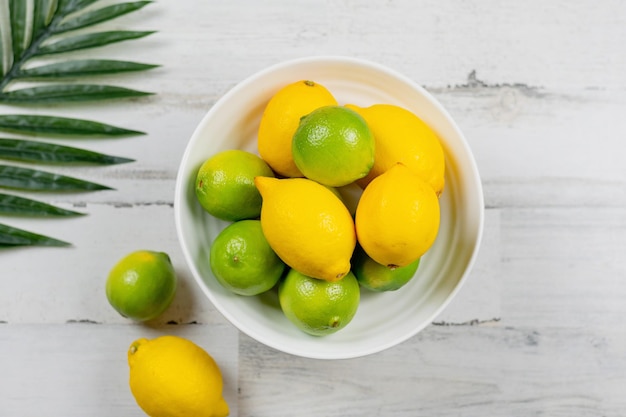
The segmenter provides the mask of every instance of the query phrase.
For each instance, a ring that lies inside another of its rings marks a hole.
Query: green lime
[[[281,307],[286,317],[304,332],[316,336],[322,336],[334,333],[348,325],[356,313],[360,300],[360,291],[358,282],[351,271],[339,281],[327,281],[309,277],[295,270],[291,269],[279,286],[278,294]]]
[[[386,291],[393,291],[400,288],[410,281],[419,267],[420,258],[406,266],[392,269],[384,265],[378,263],[368,256],[362,248],[358,245],[351,261],[353,271],[360,285],[370,290],[379,292]]]
[[[359,114],[352,110],[341,106],[325,106],[317,109],[302,118],[292,140],[292,152],[294,161],[299,170],[308,178],[316,181],[325,185],[338,187],[346,185],[366,176],[374,164],[374,158],[375,150],[374,137],[365,121]]]
[[[130,253],[119,261],[110,271],[106,284],[106,294],[109,302],[115,310],[123,316],[138,321],[146,321],[157,317],[169,307],[175,295],[177,284],[177,279],[169,256],[165,253],[143,250]]]
[[[263,234],[260,221],[256,220],[244,220],[229,224],[215,239],[210,250],[210,268],[217,279],[224,287],[237,294],[247,296],[256,295],[271,289],[279,280],[284,270],[285,265],[272,249]]]
[[[220,152],[214,155],[204,162],[198,171],[195,182],[195,190],[198,201],[207,212],[218,218],[229,221],[257,218],[260,213],[262,199],[254,184],[254,177],[259,176],[273,177],[274,175],[270,167],[258,156],[247,151],[233,149]]]

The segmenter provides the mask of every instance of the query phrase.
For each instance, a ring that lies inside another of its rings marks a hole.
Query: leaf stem
[[[16,62],[14,62],[9,70],[0,81],[0,93],[4,92],[6,87],[16,78],[19,78],[21,67],[31,58],[36,55],[37,51],[42,43],[55,33],[55,28],[64,17],[58,13],[58,8],[55,12],[54,16],[49,25],[43,30],[38,38],[33,39],[31,43]]]

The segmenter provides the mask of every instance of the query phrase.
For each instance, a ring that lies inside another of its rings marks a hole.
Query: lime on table
[[[262,199],[254,183],[254,177],[259,176],[274,177],[273,171],[259,156],[243,150],[232,149],[220,152],[207,159],[198,170],[195,181],[195,193],[200,204],[208,213],[218,218],[229,221],[257,218],[260,214]]]
[[[109,302],[114,309],[123,316],[138,321],[146,321],[157,317],[169,307],[176,293],[177,279],[170,259],[167,253],[144,250],[140,250],[131,253],[124,257],[111,269],[106,284],[106,295]]]
[[[303,175],[324,185],[337,187],[346,185],[366,176],[374,164],[375,142],[373,135],[364,119],[356,112],[345,107],[337,106],[325,106],[317,109],[302,118],[292,140],[292,150],[294,162]]]
[[[285,269],[285,265],[272,249],[265,238],[259,220],[242,220],[229,225],[215,238],[210,250],[210,268],[217,279],[224,287],[237,294],[246,296],[257,295],[270,289],[277,283]]]
[[[339,281],[327,281],[309,277],[291,268],[279,287],[279,301],[285,316],[301,330],[315,336],[325,336],[336,332],[346,327],[351,321],[355,315],[360,301],[360,291],[358,282],[351,271]]]

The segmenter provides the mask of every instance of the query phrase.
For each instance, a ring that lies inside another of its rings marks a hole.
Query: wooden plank
[[[195,0],[181,0],[174,3],[157,3],[144,12],[124,19],[140,30],[159,29],[159,33],[133,48],[138,60],[154,60],[154,47],[170,48],[173,55],[158,57],[166,66],[161,74],[185,74],[183,89],[179,77],[169,76],[160,79],[161,90],[176,95],[208,89],[221,92],[244,77],[275,63],[292,58],[323,54],[346,55],[375,60],[393,67],[424,84],[437,87],[464,83],[468,74],[475,69],[481,77],[494,83],[523,83],[530,86],[566,88],[577,87],[622,86],[626,65],[624,54],[626,4],[618,0],[604,0],[601,7],[591,0],[578,0],[574,3],[565,0],[516,2],[480,1],[397,0],[385,2],[363,2],[348,0],[335,0],[322,3],[310,0],[295,3],[283,0],[268,0],[260,8],[250,1],[240,0],[198,6]],[[106,48],[116,58],[128,50],[124,44]],[[154,15],[161,17],[156,25],[151,25]]]
[[[0,281],[0,320],[12,323],[61,323],[85,320],[101,323],[129,323],[108,304],[105,293],[105,284],[109,272],[116,262],[130,252],[141,249],[164,251],[170,255],[179,279],[177,294],[171,306],[162,316],[155,320],[155,324],[171,322],[184,323],[196,322],[210,324],[225,323],[225,319],[214,308],[198,287],[185,263],[176,235],[172,206],[156,204],[141,206],[90,205],[84,209],[90,214],[79,218],[47,221],[43,219],[39,221],[18,218],[11,221],[14,226],[35,228],[43,233],[65,239],[75,246],[68,248],[22,248],[6,250],[2,253],[3,277]]]
[[[529,326],[551,323],[560,327],[578,327],[613,326],[617,329],[623,329],[623,319],[626,314],[624,299],[626,292],[626,268],[620,260],[626,250],[626,214],[623,208],[593,208],[545,209],[532,209],[508,210],[502,212],[502,279],[506,281],[502,293],[502,315],[510,324]]]
[[[502,323],[495,325],[442,327],[433,325],[397,347],[363,358],[339,361],[310,360],[278,353],[246,337],[240,339],[240,415],[271,416],[275,417],[297,415],[351,416],[376,415],[410,416],[425,415],[441,417],[499,415],[531,416],[544,415],[564,417],[573,415],[585,417],[621,415],[626,407],[622,389],[626,381],[626,361],[622,354],[626,344],[626,332],[612,328],[568,329],[553,327],[509,327]],[[276,398],[280,398],[280,406],[276,406]]]
[[[220,367],[224,380],[224,395],[234,417],[238,415],[237,391],[238,381],[237,332],[229,325],[177,325],[163,326],[76,324],[46,325],[42,324],[28,325],[1,324],[0,329],[0,345],[3,353],[0,357],[0,369],[2,373],[0,380],[0,415],[7,416],[37,417],[43,414],[73,417],[107,417],[119,415],[140,417],[145,415],[135,402],[128,385],[127,349],[134,340],[141,337],[152,338],[167,334],[177,335],[193,341],[212,355]]]

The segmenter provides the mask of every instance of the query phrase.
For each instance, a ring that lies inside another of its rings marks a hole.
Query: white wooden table
[[[626,3],[620,0],[530,0],[522,2],[413,0],[359,1],[161,0],[139,12],[114,21],[113,27],[160,31],[147,39],[109,46],[96,52],[101,56],[162,64],[161,68],[145,73],[115,77],[115,83],[158,93],[139,100],[70,107],[72,114],[148,132],[142,137],[82,142],[90,149],[137,159],[134,163],[102,168],[66,168],[59,171],[112,186],[116,190],[83,194],[41,195],[50,203],[87,212],[88,216],[63,220],[10,219],[11,224],[71,241],[73,247],[6,250],[0,253],[0,417],[94,417],[143,416],[128,390],[126,349],[135,338],[171,334],[186,336],[210,351],[222,368],[231,416],[626,416],[626,163]],[[183,259],[175,232],[173,201],[176,170],[193,129],[212,105],[236,83],[267,66],[289,59],[319,54],[352,56],[377,61],[407,75],[431,92],[451,113],[467,137],[479,166],[485,193],[486,220],[483,244],[469,280],[453,303],[431,326],[399,346],[364,358],[336,361],[310,360],[279,353],[238,332],[202,297]],[[110,267],[124,254],[139,248],[168,251],[182,283],[172,307],[157,322],[143,325],[124,320],[108,305],[103,286]]]

